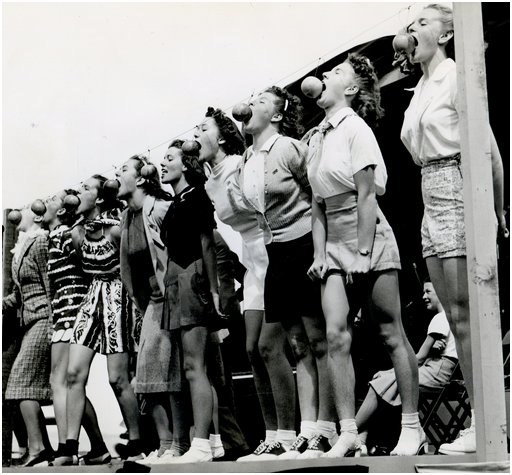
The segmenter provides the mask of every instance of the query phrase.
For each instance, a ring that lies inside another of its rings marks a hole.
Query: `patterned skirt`
[[[132,330],[132,321],[131,316],[132,304],[125,291],[118,274],[105,274],[100,276],[95,276],[85,297],[77,316],[73,331],[71,343],[83,345],[104,355],[133,351],[134,346]]]
[[[10,400],[25,400],[30,399],[42,402],[51,400],[52,394],[49,381],[50,371],[50,351],[48,335],[49,325],[49,319],[43,319],[37,321],[28,328],[24,333],[19,352],[17,355],[11,370],[6,388],[5,399]]]
[[[63,342],[70,342],[77,314],[87,292],[88,287],[83,280],[66,279],[64,283],[55,282],[61,286],[59,286],[52,301],[53,317],[53,326],[52,343]]]

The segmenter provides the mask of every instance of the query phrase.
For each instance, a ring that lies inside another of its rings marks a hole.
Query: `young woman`
[[[431,282],[428,278],[423,285],[424,290],[423,299],[428,310],[435,313],[429,325],[426,337],[416,356],[418,364],[419,386],[428,389],[441,389],[448,383],[457,363],[457,355],[455,347],[455,340],[451,331],[444,311]],[[360,437],[364,452],[366,452],[366,440],[369,432],[365,428],[376,411],[381,400],[393,406],[399,406],[401,402],[394,370],[391,370],[377,372],[369,383],[370,388],[366,397],[356,415],[356,424],[360,432]]]
[[[110,189],[104,188],[106,178],[100,175],[94,175],[83,183],[79,191],[80,204],[77,211],[85,220],[72,230],[73,245],[81,260],[83,271],[92,278],[88,291],[80,307],[75,323],[69,351],[69,360],[67,374],[68,391],[67,396],[67,435],[65,455],[54,460],[56,465],[71,465],[78,464],[78,437],[86,399],[85,388],[91,364],[96,352],[106,355],[109,381],[120,406],[124,421],[129,431],[129,440],[124,453],[119,455],[128,460],[142,459],[139,432],[139,419],[137,401],[130,382],[128,366],[133,344],[131,340],[131,324],[128,312],[129,302],[119,276],[119,256],[120,218],[119,203]],[[98,457],[102,454],[93,454]]]
[[[213,320],[215,313],[221,315],[218,289],[213,231],[215,224],[212,205],[204,189],[204,174],[197,160],[184,155],[181,149],[183,142],[176,140],[171,143],[161,165],[161,181],[172,186],[175,194],[162,224],[161,232],[162,240],[167,247],[169,257],[165,279],[165,297],[162,321],[163,328],[170,330],[181,342],[183,356],[182,369],[189,384],[194,428],[194,436],[189,450],[182,455],[183,441],[177,440],[180,456],[161,457],[168,463],[210,462],[213,457],[209,436],[209,430],[212,423],[214,395],[207,375],[205,356],[208,334],[208,326]],[[173,407],[173,418],[184,412],[184,408]],[[182,377],[179,368],[172,377],[176,382]],[[184,437],[184,434],[173,433],[174,437]]]
[[[2,311],[19,308],[20,330],[23,334],[19,351],[12,367],[6,387],[5,399],[18,402],[28,436],[28,451],[18,465],[24,467],[29,467],[53,460],[54,453],[48,440],[44,417],[41,410],[41,403],[51,401],[51,391],[49,381],[50,366],[48,332],[52,314],[50,302],[50,292],[47,272],[48,250],[48,232],[42,229],[42,216],[36,216],[30,208],[26,208],[21,211],[22,217],[18,226],[19,234],[17,242],[13,250],[12,273],[14,291],[2,300]]]
[[[178,348],[176,344],[172,345],[170,331],[161,329],[161,322],[165,289],[164,279],[168,256],[166,248],[160,238],[160,227],[170,204],[171,196],[161,188],[156,166],[152,168],[154,172],[142,177],[141,172],[144,166],[152,167],[144,157],[132,156],[116,171],[116,177],[120,184],[118,197],[126,201],[128,206],[122,216],[120,251],[121,279],[128,293],[143,316],[137,360],[135,392],[143,395],[153,418],[160,441],[160,447],[138,462],[144,464],[152,464],[167,451],[171,449],[172,440],[171,423],[172,419],[169,395],[170,391],[182,391],[171,379],[171,367],[179,361]]]
[[[327,370],[327,346],[325,336],[325,322],[322,315],[319,297],[319,286],[308,278],[307,273],[313,253],[313,244],[311,232],[311,192],[306,169],[307,146],[297,140],[302,134],[302,108],[299,99],[281,88],[271,87],[258,95],[249,103],[253,115],[245,124],[245,133],[252,135],[253,143],[244,154],[238,178],[244,202],[257,212],[259,224],[263,230],[269,262],[264,285],[264,297],[265,319],[268,324],[280,322],[285,330],[296,361],[297,371],[297,386],[301,418],[301,429],[298,437],[293,430],[281,431],[275,442],[268,446],[258,459],[317,457],[330,448],[336,436],[332,398]]]
[[[415,89],[413,97],[404,117],[401,138],[416,164],[422,167],[422,190],[424,206],[424,215],[421,229],[423,252],[431,279],[445,311],[455,337],[459,359],[470,401],[474,408],[466,257],[462,175],[460,165],[460,143],[456,70],[455,62],[448,57],[447,50],[451,44],[454,33],[452,11],[449,7],[433,4],[423,9],[407,30],[417,41],[416,49],[409,56],[410,61],[421,66],[423,75]],[[494,136],[490,130],[495,210],[501,234],[508,237],[503,208],[503,164]],[[460,437],[450,444],[443,444],[440,448],[440,453],[449,454],[471,453],[477,451],[473,416],[471,428],[461,432]]]
[[[266,428],[266,435],[264,441],[256,449],[252,455],[241,457],[237,461],[249,461],[255,459],[284,431],[294,431],[295,423],[295,385],[292,370],[284,351],[286,339],[286,334],[280,322],[268,323],[264,321],[264,305],[263,298],[264,282],[268,261],[263,231],[259,224],[257,211],[243,201],[237,179],[237,170],[240,165],[245,147],[244,141],[234,122],[221,111],[210,107],[203,121],[195,128],[194,137],[201,145],[199,161],[209,163],[211,172],[204,187],[214,204],[218,218],[240,233],[243,241],[242,262],[247,269],[244,279],[244,316],[246,331],[246,347]]]
[[[363,119],[373,122],[382,114],[376,74],[369,60],[362,55],[350,54],[347,60],[323,75],[324,90],[316,103],[325,111],[326,116],[318,131],[311,136],[308,173],[315,199],[313,203],[313,231],[315,246],[314,261],[309,271],[310,276],[322,280],[322,304],[327,324],[329,367],[342,434],[337,443],[326,455],[330,457],[342,457],[361,450],[355,418],[354,371],[350,354],[351,338],[349,310],[356,311],[355,302],[348,302],[347,293],[353,286],[364,292],[369,311],[379,326],[381,337],[391,357],[402,401],[402,433],[392,455],[412,455],[424,448],[426,440],[419,421],[417,409],[418,393],[417,361],[402,326],[397,269],[401,269],[398,249],[392,230],[377,204],[376,195],[384,193],[387,177],[384,161],[373,133]]]
[[[64,455],[67,432],[66,402],[67,398],[67,372],[69,356],[69,343],[72,335],[77,313],[88,289],[89,283],[82,271],[80,261],[73,247],[71,238],[72,226],[76,220],[76,207],[63,207],[63,201],[67,195],[74,195],[73,190],[68,190],[54,196],[45,202],[47,210],[44,216],[44,221],[50,230],[49,239],[49,248],[48,271],[52,301],[53,321],[53,329],[51,343],[51,368],[50,381],[52,389],[54,410],[58,433],[59,446],[56,454],[57,458]],[[83,457],[84,464],[95,464],[108,463],[111,457],[105,445],[99,429],[95,410],[87,397],[82,423],[91,442],[91,451]]]

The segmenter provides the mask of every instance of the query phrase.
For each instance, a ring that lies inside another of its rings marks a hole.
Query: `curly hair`
[[[385,113],[380,104],[380,89],[378,85],[378,79],[373,65],[367,57],[357,53],[350,53],[346,61],[351,65],[354,70],[359,90],[353,98],[351,106],[370,126],[376,126]]]
[[[454,31],[453,16],[453,12],[451,8],[447,6],[440,4],[433,3],[426,6],[423,10],[430,9],[437,11],[440,16],[439,20],[443,23],[447,31]],[[455,49],[454,42],[453,38],[446,43],[445,48],[446,53],[448,57],[454,59],[455,57]]]
[[[279,132],[286,136],[288,136],[296,139],[300,139],[304,133],[304,127],[302,122],[303,118],[303,108],[300,99],[286,90],[273,85],[262,92],[267,92],[272,94],[276,97],[275,104],[277,108],[277,112],[281,113],[283,117],[279,124]]]
[[[208,107],[205,117],[209,117],[213,118],[219,130],[221,138],[226,142],[220,146],[227,155],[242,155],[245,149],[245,141],[237,127],[233,121],[220,109],[216,109],[212,107]]]
[[[206,181],[206,177],[203,168],[199,162],[197,157],[186,155],[182,153],[181,158],[182,162],[186,169],[183,173],[188,184],[192,186],[202,186]],[[178,148],[181,152],[184,141],[179,139],[175,139],[171,143],[168,148]]]
[[[168,201],[172,198],[171,194],[162,189],[158,173],[154,173],[151,177],[146,177],[140,187],[146,194],[155,198],[163,200]],[[152,165],[148,158],[142,155],[134,155],[128,159],[135,161],[134,167],[140,177],[142,168],[146,165]]]

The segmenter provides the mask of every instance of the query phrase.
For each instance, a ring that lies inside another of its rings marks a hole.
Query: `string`
[[[407,19],[409,16],[411,7],[417,3],[415,2],[405,7],[400,8],[397,12],[377,23],[364,30],[328,51],[316,59],[275,81],[271,84],[276,85],[286,80],[304,70],[309,69],[316,64],[314,77],[317,73],[322,61],[326,61],[329,56],[338,51],[346,45],[352,42],[359,37],[373,30],[406,11]],[[151,152],[167,144],[180,137],[193,131],[195,127],[192,127],[152,147],[147,147],[148,159]],[[222,110],[225,114],[237,104],[252,98],[254,94],[254,89],[250,96],[244,98],[228,107],[223,108]],[[112,167],[101,172],[102,175],[107,175],[118,167],[114,164]],[[81,184],[81,182],[71,186],[71,188],[75,188]],[[140,153],[136,155],[141,155]]]

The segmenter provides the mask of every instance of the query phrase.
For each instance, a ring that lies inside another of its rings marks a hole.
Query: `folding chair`
[[[435,390],[420,388],[419,411],[423,429],[427,436],[429,444],[435,447],[435,453],[438,453],[440,445],[446,442],[451,442],[465,426],[466,421],[471,418],[471,409],[461,372],[458,363],[453,371],[449,381],[441,390]],[[441,408],[446,411],[442,418]]]

